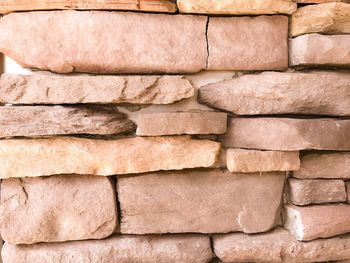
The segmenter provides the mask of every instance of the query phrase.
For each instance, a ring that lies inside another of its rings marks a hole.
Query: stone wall
[[[183,263],[226,262],[317,262],[350,260],[350,76],[350,1],[310,0],[202,0],[117,0],[101,1],[1,0],[0,5],[0,51],[31,71],[29,75],[3,74],[0,81],[0,170],[1,186],[0,231],[5,242],[2,252],[3,263],[176,262]]]

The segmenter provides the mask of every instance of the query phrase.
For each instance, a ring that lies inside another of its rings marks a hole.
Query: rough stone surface
[[[136,128],[133,122],[123,113],[119,112],[117,108],[94,106],[83,107],[79,106],[5,106],[0,108],[0,138],[22,136],[39,136],[77,134],[89,134],[108,135],[132,132]]]
[[[247,235],[240,233],[234,233],[226,235],[215,235],[213,239],[214,253],[225,262],[282,262],[286,263],[315,262],[323,262],[350,258],[350,235],[346,235],[324,239],[320,239],[309,242],[302,242],[298,241],[286,230],[282,228],[278,228],[270,232],[252,235]]]
[[[299,152],[293,152],[271,151],[248,150],[242,149],[228,149],[226,153],[226,157],[227,169],[232,172],[243,172],[247,173],[254,172],[284,171],[289,171],[298,170],[300,166]]]
[[[226,132],[227,126],[227,114],[220,112],[177,112],[175,113],[160,113],[140,114],[137,118],[137,135],[144,136],[150,136],[182,134],[222,134]]]
[[[291,14],[297,10],[297,5],[290,0],[252,0],[248,2],[244,0],[223,0],[219,1],[215,0],[204,0],[200,1],[196,0],[178,0],[177,2],[180,12],[185,13],[217,14],[249,15],[268,14]]]
[[[258,173],[247,174],[231,173],[226,170],[213,169],[215,170],[160,173],[155,173],[132,177],[118,177],[117,182],[118,199],[120,203],[121,219],[121,232],[129,234],[168,233],[185,233],[189,232],[210,233],[225,233],[235,231],[242,231],[246,233],[254,233],[266,231],[272,228],[280,221],[280,207],[284,181],[284,173],[279,172],[262,174]]]
[[[310,72],[281,73],[275,72],[266,72],[259,74],[247,74],[227,80],[206,85],[199,89],[198,98],[199,102],[207,105],[211,107],[227,111],[239,115],[278,114],[303,114],[345,116],[350,115],[350,72],[312,71]]]
[[[324,205],[316,205],[303,207],[291,205],[286,205],[284,209],[284,227],[288,229],[295,237],[297,239],[303,241],[307,241],[319,238],[326,238],[350,232],[350,205],[344,204],[326,204]]]
[[[93,76],[89,75],[77,76],[69,76],[40,74],[22,75],[5,74],[1,76],[0,85],[0,103],[23,104],[73,104],[77,103],[112,104],[130,103],[137,104],[168,104],[194,96],[194,88],[188,80],[181,76]]]
[[[350,181],[347,181],[346,183],[347,197],[347,202],[350,203]]]
[[[319,178],[334,179],[338,178],[345,179],[350,178],[350,153],[344,152],[337,153],[311,153],[305,154],[300,157],[301,161],[301,165],[298,171],[293,172],[293,177],[301,179],[314,179]]]
[[[102,239],[112,234],[115,230],[118,218],[117,215],[117,205],[115,195],[115,189],[112,182],[109,178],[83,175],[57,175],[57,176],[34,178],[10,179],[3,180],[1,184],[1,215],[0,219],[1,235],[4,240],[12,244],[30,244],[40,242],[54,242],[70,240],[95,239]]]
[[[139,173],[162,170],[179,170],[187,168],[208,167],[215,165],[219,158],[221,144],[207,140],[194,140],[186,136],[176,136],[174,137],[153,137],[145,138],[139,137],[114,140],[104,140],[88,139],[69,137],[56,137],[44,139],[24,139],[0,140],[0,162],[2,166],[0,170],[0,178],[41,176],[57,174],[86,174],[103,175],[107,176],[117,174]]]
[[[345,34],[350,33],[350,5],[345,3],[323,3],[325,4],[312,5],[306,6],[299,8],[296,12],[292,14],[291,18],[290,29],[290,35],[294,37],[299,35],[313,33],[334,34]]]
[[[10,263],[41,263],[45,262],[56,263],[95,262],[109,262],[128,263],[133,262],[148,263],[152,262],[167,263],[176,263],[180,262],[187,263],[206,263],[210,261],[213,256],[211,250],[209,238],[201,235],[190,235],[134,236],[125,235],[121,236],[116,236],[102,240],[96,240],[80,241],[61,243],[43,243],[26,246],[22,245],[13,245],[6,243],[3,250],[3,257],[5,262]]]
[[[292,151],[309,149],[324,150],[350,150],[350,120],[333,119],[329,118],[319,119],[303,119],[281,118],[269,118],[264,117],[260,118],[230,118],[227,134],[219,136],[219,140],[227,147],[270,150]]]
[[[350,3],[350,0],[294,0],[294,2],[304,4],[319,4],[323,3],[338,2]]]
[[[300,68],[317,67],[329,67],[350,68],[350,35],[333,35],[333,36],[317,34],[309,34],[301,36],[294,39],[290,40],[290,66],[296,66]]]
[[[345,185],[344,181],[340,180],[327,180],[323,179],[305,180],[300,180],[291,178],[289,181],[289,201],[296,205],[300,205],[317,204],[328,203],[345,202],[347,198]]]
[[[288,17],[284,16],[259,16],[257,17],[214,17],[209,19],[208,32],[208,45],[209,49],[208,70],[285,70],[288,66],[288,45],[287,41],[288,35]]]
[[[25,67],[36,68],[61,73],[78,72],[101,73],[184,73],[197,72],[205,68],[207,56],[206,35],[206,26],[207,18],[200,16],[192,16],[156,14],[146,14],[122,12],[88,11],[83,12],[75,11],[37,11],[39,12],[13,13],[3,17],[0,21],[0,52],[9,56]]]

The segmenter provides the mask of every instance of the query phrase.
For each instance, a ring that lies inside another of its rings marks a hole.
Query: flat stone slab
[[[302,180],[290,178],[289,181],[289,200],[292,204],[299,205],[319,204],[326,203],[330,203],[345,202],[347,198],[346,190],[344,181],[340,180],[320,179],[306,180]]]
[[[209,262],[213,256],[211,250],[210,241],[208,237],[201,235],[178,235],[146,236],[135,236],[124,235],[111,237],[103,240],[96,240],[80,241],[60,243],[44,243],[31,245],[27,246],[23,245],[12,245],[6,242],[2,251],[4,262],[10,263],[38,263],[42,262],[59,263],[64,263],[81,262],[118,262],[122,263],[133,262],[147,263],[151,262],[170,263],[176,263],[180,262],[189,263],[205,263]]]
[[[222,134],[226,132],[227,126],[227,113],[217,112],[202,111],[200,112],[189,112],[161,113],[139,114],[137,118],[137,130],[136,134],[140,136],[149,136],[170,135],[193,134]]]
[[[34,178],[10,179],[3,180],[1,184],[1,235],[4,240],[12,244],[29,244],[41,242],[58,242],[70,240],[95,239],[99,239],[106,238],[114,232],[118,221],[117,210],[117,204],[115,194],[115,189],[113,183],[109,178],[83,175],[57,175],[57,176]]]
[[[207,34],[208,40],[209,55],[207,68],[210,70],[284,70],[288,68],[288,45],[287,41],[288,35],[288,16],[275,16],[241,17],[210,17]]]
[[[39,12],[12,13],[0,19],[0,51],[14,59],[24,67],[35,68],[60,73],[80,72],[95,73],[192,73],[205,69],[207,57],[206,32],[207,17],[199,16],[168,15],[164,14],[148,14],[124,12],[88,11],[37,11]]]
[[[228,132],[224,135],[220,135],[219,139],[225,147],[253,149],[271,150],[292,151],[309,149],[322,150],[350,150],[350,120],[334,119],[330,118],[318,119],[303,119],[264,117],[259,118],[231,118],[229,121]]]
[[[299,152],[267,151],[254,150],[236,149],[227,149],[226,154],[226,159],[227,169],[232,172],[244,172],[246,173],[255,172],[286,171],[298,170],[300,166]]]
[[[0,103],[19,104],[80,104],[84,103],[103,104],[121,104],[125,103],[138,104],[170,104],[183,99],[192,97],[194,94],[194,89],[191,83],[185,78],[181,76],[171,76],[167,75],[159,76],[148,75],[140,76],[124,76],[126,75],[114,76],[71,75],[37,74],[25,75],[7,74],[1,75],[0,86]]]
[[[235,233],[224,235],[215,235],[213,238],[214,253],[224,262],[280,262],[289,263],[312,262],[323,262],[350,258],[350,235],[346,235],[324,239],[319,239],[308,242],[302,242],[298,241],[286,230],[282,228],[279,228],[267,233],[248,235],[240,233]]]
[[[60,174],[88,174],[108,176],[119,174],[141,173],[162,170],[179,170],[187,168],[206,167],[212,167],[217,163],[220,153],[220,144],[209,140],[194,140],[186,136],[177,136],[173,137],[152,137],[144,138],[140,137],[119,139],[115,140],[102,140],[67,137],[55,137],[43,139],[24,139],[0,140],[0,162],[2,166],[0,170],[0,178],[19,177],[30,177]]]
[[[306,73],[300,72],[285,72],[281,73],[277,72],[264,72],[260,74],[246,74],[227,80],[209,84],[205,86],[200,87],[198,93],[198,101],[208,106],[233,113],[237,115],[300,114],[346,116],[350,115],[350,75],[348,72],[316,71],[311,71]]]
[[[323,205],[318,205],[302,207],[291,205],[286,205],[284,208],[284,227],[290,231],[292,235],[294,235],[296,239],[303,241],[313,240],[319,238],[326,238],[350,232],[350,205],[344,204],[327,204]]]
[[[127,234],[172,233],[225,233],[235,231],[242,231],[246,233],[264,232],[276,226],[280,218],[280,208],[285,177],[283,172],[265,173],[253,173],[249,174],[231,173],[226,170],[214,169],[214,170],[171,172],[167,173],[161,172],[132,177],[118,176],[117,181],[117,189],[121,215],[121,233]]]

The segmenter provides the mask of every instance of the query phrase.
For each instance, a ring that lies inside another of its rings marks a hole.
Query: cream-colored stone
[[[294,0],[294,2],[304,4],[319,4],[324,3],[337,2],[350,3],[350,0]]]

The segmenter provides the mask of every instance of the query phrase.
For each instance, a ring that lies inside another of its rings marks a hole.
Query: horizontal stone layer
[[[328,180],[322,179],[304,180],[300,180],[291,178],[289,181],[289,200],[292,204],[299,205],[320,204],[324,203],[328,203],[345,202],[347,198],[346,190],[344,181],[340,180]]]
[[[5,74],[1,76],[0,85],[0,103],[21,104],[75,104],[79,103],[110,104],[120,104],[124,103],[141,104],[170,104],[183,99],[194,96],[194,89],[190,82],[185,78],[181,76],[95,76],[89,75],[75,76],[71,76],[39,74],[23,75]]]
[[[350,35],[336,35],[328,36],[330,35],[312,34],[308,34],[306,35],[300,36],[294,39],[290,40],[290,66],[293,66],[301,68],[323,67],[323,68],[327,67],[350,68],[350,56],[349,52],[350,48]]]
[[[0,178],[17,177],[28,177],[61,174],[83,174],[106,175],[139,173],[162,170],[179,170],[187,168],[208,167],[215,165],[219,158],[221,144],[207,140],[194,140],[187,136],[179,137],[153,137],[145,138],[139,137],[114,140],[99,140],[68,137],[56,137],[44,139],[24,139],[0,140],[0,163],[3,164],[0,170]]]
[[[226,159],[227,169],[232,172],[243,172],[247,173],[254,172],[284,171],[289,171],[298,170],[300,166],[299,152],[293,152],[271,151],[248,150],[242,149],[228,149],[226,152]]]
[[[29,244],[41,242],[54,242],[71,240],[94,239],[100,239],[105,238],[113,233],[116,227],[118,219],[117,214],[117,204],[115,196],[115,188],[112,181],[109,178],[103,177],[80,175],[58,175],[56,176],[35,178],[9,179],[3,180],[1,184],[1,218],[0,223],[1,231],[1,235],[4,240],[12,244]]]
[[[211,107],[227,111],[239,115],[278,114],[304,114],[323,115],[346,116],[350,115],[350,74],[347,72],[316,71],[306,72],[298,72],[291,73],[287,72],[280,73],[276,72],[266,72],[259,74],[247,74],[231,79],[215,83],[209,84],[200,88],[198,92],[198,101]]]
[[[311,179],[322,178],[331,179],[333,178],[350,179],[350,153],[344,152],[339,153],[310,153],[301,155],[301,165],[298,171],[293,172],[293,177],[301,179]]]
[[[350,0],[292,0],[297,3],[308,4],[315,4],[313,3],[317,4],[326,3],[335,2],[339,2],[350,3]]]
[[[320,119],[303,119],[281,118],[269,118],[264,117],[260,118],[231,118],[229,121],[228,132],[224,135],[220,135],[220,140],[225,147],[273,150],[292,151],[309,149],[324,150],[350,150],[350,120],[334,119],[330,118]]]
[[[189,134],[222,134],[226,132],[227,126],[227,114],[220,112],[203,112],[190,112],[160,113],[140,114],[137,118],[137,135],[144,136],[174,135]]]
[[[168,233],[185,233],[189,232],[208,233],[225,233],[235,231],[242,231],[246,233],[264,232],[272,228],[280,221],[280,207],[285,177],[283,172],[267,173],[255,173],[247,174],[231,173],[226,170],[215,169],[206,171],[188,171],[164,173],[155,173],[132,177],[118,177],[117,182],[118,199],[120,204],[121,218],[121,232],[129,234]]]
[[[344,204],[327,204],[323,205],[316,205],[303,207],[291,205],[286,205],[284,208],[284,227],[288,229],[297,240],[306,241],[313,240],[319,238],[326,238],[350,232],[350,205]]]
[[[213,241],[214,251],[216,255],[225,262],[282,262],[286,263],[313,262],[323,262],[350,258],[350,235],[346,235],[324,239],[319,239],[308,242],[298,242],[286,229],[278,228],[270,232],[252,235],[247,235],[239,233],[234,233],[226,235],[218,235],[214,236]]]
[[[209,238],[201,235],[181,235],[143,236],[131,236],[126,235],[112,237],[102,240],[96,240],[80,241],[60,243],[44,243],[31,245],[27,246],[23,245],[13,245],[5,243],[2,254],[5,263],[39,263],[43,262],[60,263],[85,262],[118,262],[122,263],[135,262],[146,263],[150,262],[171,263],[176,263],[180,262],[187,263],[205,263],[209,262],[213,256],[211,250]]]

